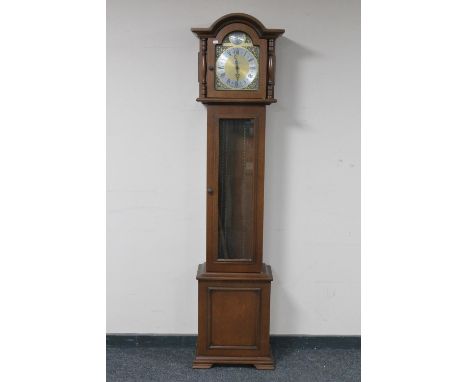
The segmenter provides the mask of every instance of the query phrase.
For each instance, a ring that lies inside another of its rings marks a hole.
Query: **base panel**
[[[197,275],[198,283],[198,332],[196,357],[193,363],[193,368],[209,368],[214,364],[250,364],[261,370],[274,369],[274,364],[271,354],[269,336],[270,314],[270,294],[272,277],[271,268],[264,264],[260,273],[237,273],[205,272],[205,264],[201,264]]]
[[[215,364],[249,364],[254,366],[258,370],[275,370],[275,364],[272,356],[271,355],[267,357],[236,357],[214,356],[197,356],[193,362],[192,367],[195,369],[204,369],[211,368]]]

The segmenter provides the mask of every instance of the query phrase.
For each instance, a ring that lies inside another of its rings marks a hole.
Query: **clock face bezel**
[[[207,98],[226,99],[266,99],[266,93],[267,62],[268,54],[267,47],[268,41],[259,37],[256,31],[248,25],[241,23],[232,23],[219,30],[215,37],[211,37],[207,39],[207,65],[209,69],[206,74],[207,86]],[[246,34],[251,40],[253,46],[258,47],[257,70],[256,80],[258,81],[258,86],[254,89],[216,89],[216,65],[217,61],[216,52],[216,46],[221,45],[226,38],[233,32],[240,32]]]

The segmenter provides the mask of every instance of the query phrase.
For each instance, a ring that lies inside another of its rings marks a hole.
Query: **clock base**
[[[269,339],[270,315],[270,295],[272,275],[270,266],[263,264],[262,271],[257,273],[240,273],[206,272],[205,264],[201,264],[197,273],[198,287],[198,332],[196,357],[193,363],[193,368],[209,368],[215,364],[252,364],[259,370],[274,370],[274,363],[271,353]]]
[[[197,369],[207,369],[211,367],[216,364],[249,364],[254,366],[258,370],[275,370],[275,364],[273,359],[271,355],[267,357],[221,357],[197,356],[193,362],[192,368]]]

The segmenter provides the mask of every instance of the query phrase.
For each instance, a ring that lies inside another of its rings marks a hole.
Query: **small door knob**
[[[208,65],[208,69],[211,71],[213,71],[214,70],[214,66],[212,65]]]
[[[208,187],[207,190],[208,193],[211,194],[213,193],[213,189],[210,187]]]

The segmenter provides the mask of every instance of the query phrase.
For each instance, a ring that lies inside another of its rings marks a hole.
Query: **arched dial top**
[[[216,79],[215,86],[216,90],[249,90],[254,91],[258,90],[259,62],[258,64],[259,50],[258,46],[253,45],[251,38],[246,33],[239,31],[235,31],[228,34],[224,39],[221,44],[216,46],[216,71],[215,69]]]

